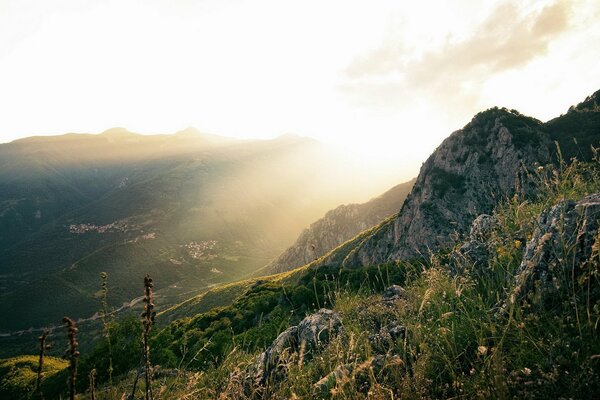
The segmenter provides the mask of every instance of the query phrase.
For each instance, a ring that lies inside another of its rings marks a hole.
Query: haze
[[[358,155],[379,174],[386,171],[396,183],[415,176],[421,163],[450,132],[463,126],[478,111],[495,105],[510,107],[543,120],[559,114],[600,86],[600,3],[594,0],[574,1],[363,1],[215,1],[164,0],[68,1],[0,0],[0,143],[21,137],[72,132],[100,132],[117,125],[142,133],[171,133],[191,125],[202,131],[241,138],[272,138],[289,132],[311,137]]]

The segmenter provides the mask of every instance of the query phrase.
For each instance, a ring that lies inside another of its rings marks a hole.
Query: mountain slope
[[[99,135],[71,134],[57,137],[29,138],[0,146],[0,268],[0,299],[7,309],[0,319],[0,330],[37,327],[60,319],[63,314],[84,318],[93,315],[98,306],[99,273],[106,270],[111,278],[112,304],[116,307],[139,296],[138,287],[130,283],[141,274],[150,273],[157,279],[157,302],[165,306],[174,304],[213,284],[239,279],[263,266],[292,242],[302,228],[332,206],[355,196],[357,184],[368,184],[368,176],[343,173],[354,169],[349,164],[337,163],[329,149],[312,140],[291,135],[267,141],[236,141],[202,134],[189,130],[172,135],[142,136],[118,128]],[[328,184],[334,176],[339,185],[333,188]]]
[[[397,213],[414,184],[415,180],[397,185],[383,194],[365,203],[357,204],[342,205],[328,212],[324,217],[313,223],[303,231],[294,244],[259,272],[265,274],[272,274],[287,271],[309,263],[322,256],[359,233],[379,223],[388,216]]]

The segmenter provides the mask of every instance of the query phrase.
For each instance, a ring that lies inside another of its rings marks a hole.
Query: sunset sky
[[[312,137],[398,168],[401,177],[414,177],[421,163],[448,134],[466,124],[476,112],[495,105],[510,107],[543,120],[559,115],[600,87],[600,2],[596,0],[572,1],[446,1],[250,0],[68,0],[0,0],[0,143],[26,136],[80,132],[96,133],[118,125],[140,133],[171,133],[189,126],[211,133],[248,138],[269,138],[288,133]]]

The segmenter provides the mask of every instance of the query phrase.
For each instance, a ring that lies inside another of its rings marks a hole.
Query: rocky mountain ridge
[[[512,110],[495,108],[479,113],[463,128],[455,132],[440,145],[423,165],[412,190],[398,215],[382,225],[356,243],[344,257],[343,265],[347,267],[357,267],[417,258],[428,258],[431,253],[450,247],[467,234],[472,221],[480,214],[490,213],[495,205],[501,200],[509,198],[516,193],[528,195],[538,166],[554,162],[558,159],[576,157],[586,160],[592,157],[591,146],[598,146],[600,142],[600,111],[597,105],[600,92],[596,92],[568,113],[545,123]],[[588,146],[587,150],[578,146],[578,136],[581,143]],[[333,257],[325,257],[320,263],[326,263]]]
[[[412,180],[398,185],[383,194],[365,203],[342,205],[326,213],[324,217],[313,223],[301,233],[296,242],[259,272],[264,273],[278,273],[288,271],[309,263],[320,257],[358,234],[376,225],[388,217],[398,212],[416,180]]]

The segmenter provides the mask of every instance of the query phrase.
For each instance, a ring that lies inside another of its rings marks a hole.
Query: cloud
[[[446,40],[440,48],[425,52],[417,58],[404,48],[400,40],[388,41],[381,47],[365,55],[357,57],[345,70],[346,81],[338,89],[360,103],[394,106],[401,105],[417,96],[424,96],[445,104],[451,111],[466,104],[475,105],[478,100],[476,88],[490,76],[524,66],[534,59],[547,53],[550,43],[569,28],[570,7],[567,1],[556,1],[540,10],[524,13],[513,2],[498,6],[473,31],[472,36],[460,41]]]

